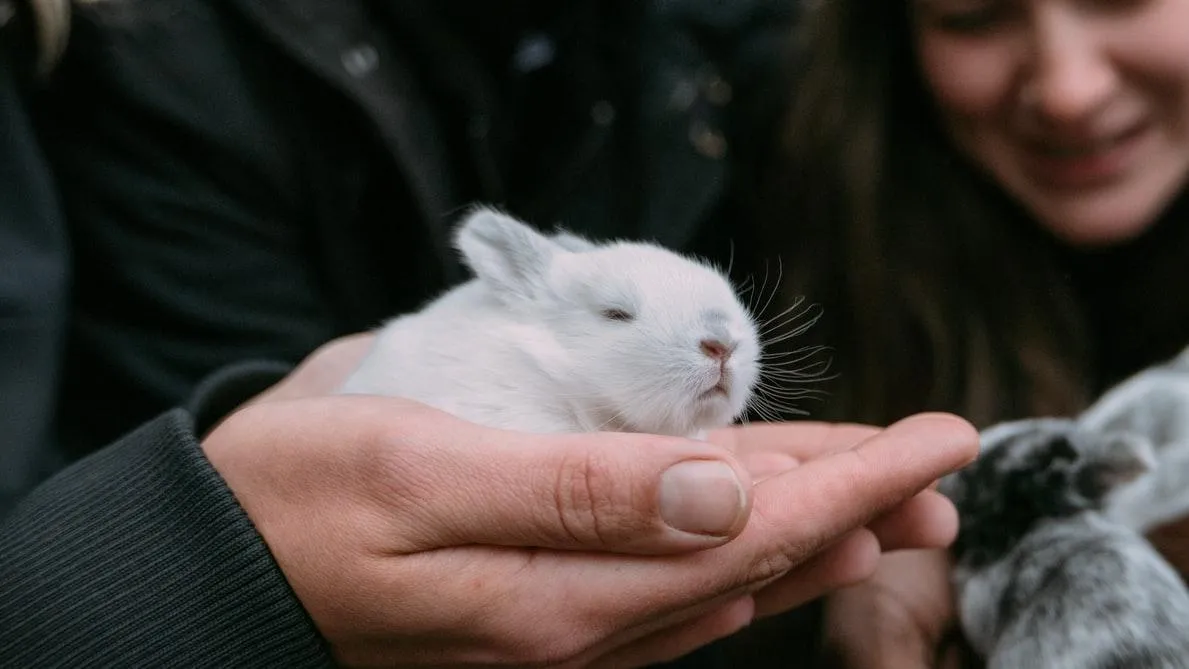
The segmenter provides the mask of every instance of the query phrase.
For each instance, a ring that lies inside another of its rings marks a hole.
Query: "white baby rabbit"
[[[761,354],[757,327],[726,278],[712,267],[649,243],[621,241],[598,244],[565,232],[549,236],[490,207],[472,210],[455,232],[454,242],[475,277],[443,294],[417,312],[395,318],[381,328],[370,352],[339,392],[407,397],[486,426],[535,432],[629,431],[698,438],[708,430],[728,425],[746,410],[758,380]]]

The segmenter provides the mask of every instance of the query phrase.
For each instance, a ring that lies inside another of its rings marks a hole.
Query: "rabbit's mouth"
[[[698,400],[706,402],[719,402],[729,400],[731,393],[731,383],[729,378],[724,374],[710,387],[698,394]]]
[[[707,393],[724,397],[730,397],[731,391],[733,376],[729,367],[722,365],[719,370],[718,378],[714,385],[707,391]]]

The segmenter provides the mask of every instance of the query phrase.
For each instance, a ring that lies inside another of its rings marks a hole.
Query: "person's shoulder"
[[[148,113],[165,114],[194,123],[217,126],[230,122],[223,117],[201,121],[195,116],[233,107],[215,101],[243,98],[263,75],[252,68],[253,56],[259,54],[263,36],[253,29],[244,30],[245,22],[232,3],[215,0],[72,0],[69,45],[53,77],[47,104],[60,108],[91,107],[88,101],[100,90],[110,106],[141,109]]]

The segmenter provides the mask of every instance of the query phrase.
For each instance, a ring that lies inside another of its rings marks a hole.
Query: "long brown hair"
[[[905,1],[823,0],[808,12],[804,25],[805,53],[798,66],[778,145],[754,181],[753,212],[761,221],[761,248],[781,248],[785,274],[781,298],[787,302],[802,296],[823,306],[823,317],[807,335],[830,347],[836,376],[823,405],[810,407],[816,417],[885,423],[919,410],[954,410],[980,425],[1022,414],[1067,414],[1084,405],[1087,393],[1087,346],[1072,292],[1055,261],[1055,245],[980,173],[954,153],[943,136],[917,72]]]

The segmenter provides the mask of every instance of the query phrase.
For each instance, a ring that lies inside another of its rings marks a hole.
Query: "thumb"
[[[545,435],[490,429],[448,417],[434,417],[432,439],[411,442],[415,466],[398,468],[410,489],[419,491],[417,502],[401,522],[416,524],[404,535],[418,538],[413,550],[470,544],[478,544],[650,554],[663,554],[708,548],[726,543],[743,529],[749,512],[751,483],[745,468],[724,448],[703,442],[640,434],[608,433]]]

